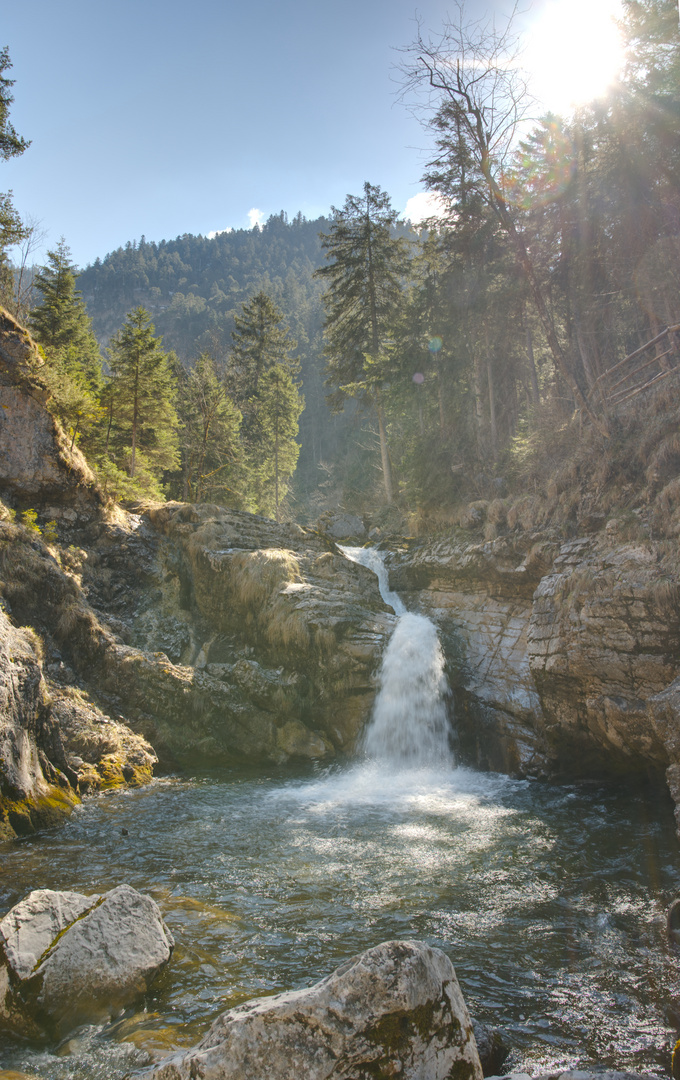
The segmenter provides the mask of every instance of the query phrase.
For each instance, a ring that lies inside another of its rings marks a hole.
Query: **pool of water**
[[[54,1080],[116,1080],[153,1058],[195,1041],[219,1012],[251,997],[310,985],[353,954],[387,939],[416,937],[443,949],[452,959],[471,1012],[480,1020],[505,1028],[513,1050],[511,1066],[528,1071],[596,1063],[667,1074],[680,1011],[680,963],[665,938],[665,911],[679,884],[678,851],[670,802],[645,790],[588,786],[562,788],[456,768],[439,771],[385,769],[369,762],[326,771],[224,771],[156,782],[146,789],[90,799],[58,831],[0,846],[0,915],[36,887],[98,892],[125,881],[156,898],[177,940],[174,956],[145,1001],[108,1025],[81,1030],[59,1046],[30,1046],[0,1038],[0,1067]]]

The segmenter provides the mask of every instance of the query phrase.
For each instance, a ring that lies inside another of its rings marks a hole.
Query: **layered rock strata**
[[[680,786],[680,682],[676,681],[680,659],[680,575],[674,552],[667,544],[644,541],[617,544],[614,537],[606,533],[560,542],[555,537],[514,535],[478,544],[463,535],[436,542],[413,543],[388,554],[392,584],[412,608],[423,611],[439,625],[456,702],[456,721],[462,757],[476,764],[523,776],[589,777],[666,773],[672,794],[677,797]]]
[[[351,751],[373,703],[375,674],[395,617],[381,600],[373,574],[345,560],[332,541],[312,531],[217,507],[157,506],[142,514],[128,514],[103,497],[85,461],[44,406],[49,396],[42,356],[28,334],[5,312],[0,312],[0,817],[0,840],[32,831],[70,810],[82,795],[100,788],[149,780],[157,751],[166,763],[310,760]],[[36,512],[38,525],[17,522],[27,508]],[[49,544],[39,533],[51,521]]]

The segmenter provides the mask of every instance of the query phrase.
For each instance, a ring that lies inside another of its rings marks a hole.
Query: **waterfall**
[[[436,628],[427,617],[408,612],[398,595],[389,589],[388,576],[382,554],[374,548],[340,548],[348,558],[376,572],[383,601],[394,609],[399,618],[384,655],[380,675],[380,686],[370,722],[363,736],[362,749],[369,758],[387,762],[400,767],[451,767],[453,762],[449,744],[446,699],[449,692],[444,672],[444,659]]]

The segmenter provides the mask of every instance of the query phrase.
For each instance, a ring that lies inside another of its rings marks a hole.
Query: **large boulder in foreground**
[[[60,892],[46,889],[32,892],[0,921],[0,1023],[26,1034],[62,1034],[81,1024],[99,1021],[118,1012],[144,993],[157,973],[168,961],[175,943],[154,901],[125,884],[103,895],[86,896],[73,892]]]
[[[145,1074],[147,1080],[186,1080],[199,1076],[217,1080],[243,1080],[244,1076],[268,1080],[318,1080],[343,1077],[353,1080],[374,1080],[397,1076],[402,1080],[482,1080],[482,1072],[469,1017],[452,964],[443,952],[416,941],[392,941],[380,945],[347,961],[332,974],[310,988],[258,999],[223,1013],[197,1047],[175,1055]]]

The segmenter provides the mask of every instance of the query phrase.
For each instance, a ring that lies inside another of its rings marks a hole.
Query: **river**
[[[155,1056],[195,1042],[218,1013],[251,997],[309,985],[355,953],[390,938],[419,938],[447,951],[474,1017],[505,1029],[513,1049],[510,1065],[529,1072],[595,1063],[666,1074],[680,1018],[680,964],[666,939],[664,915],[678,885],[678,851],[670,800],[631,785],[558,787],[459,768],[451,758],[442,710],[446,690],[436,633],[403,612],[386,654],[374,718],[359,760],[330,768],[231,769],[160,779],[146,788],[87,800],[60,829],[0,846],[0,912],[4,912],[32,889],[43,887],[95,892],[126,882],[156,898],[177,940],[175,954],[144,1003],[107,1025],[83,1029],[58,1046],[31,1046],[4,1039],[0,1044],[0,1066],[51,1080],[117,1080]],[[397,676],[405,682],[395,701],[417,690],[403,718],[421,713],[423,754],[383,719]]]

